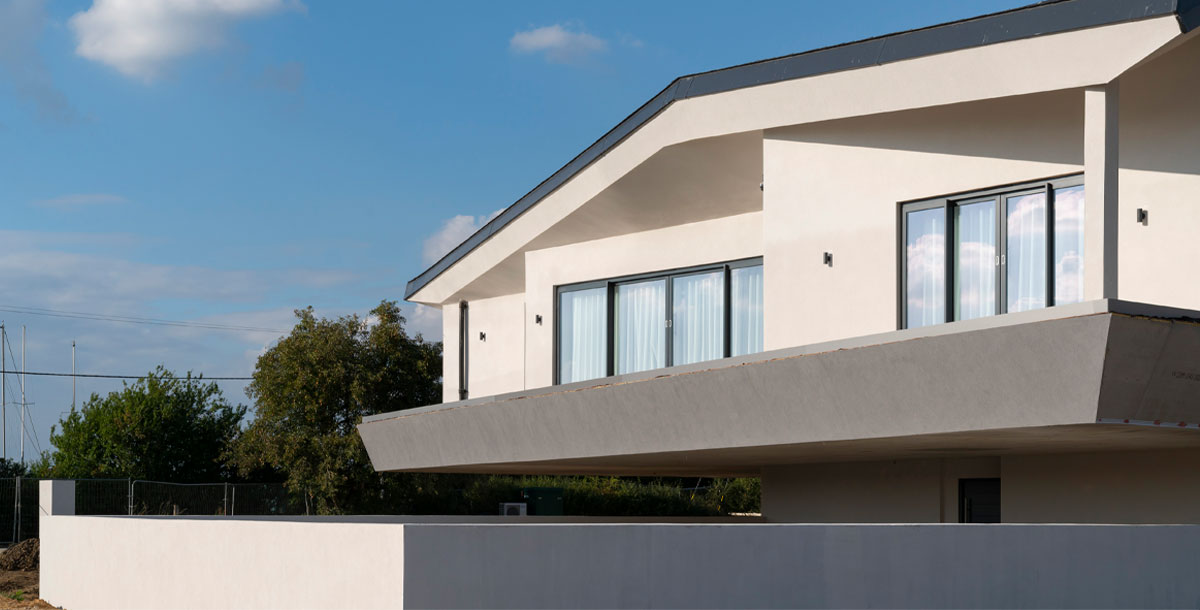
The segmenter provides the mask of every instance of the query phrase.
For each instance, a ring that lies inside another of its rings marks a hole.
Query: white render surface
[[[1076,525],[809,525],[778,524],[426,523],[416,518],[266,518],[262,519],[43,516],[41,597],[71,610],[127,609],[392,608],[932,608],[1051,607],[1068,608],[1191,607],[1200,596],[1200,526]]]

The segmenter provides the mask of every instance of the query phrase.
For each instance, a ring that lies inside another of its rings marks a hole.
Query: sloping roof
[[[1049,0],[1039,3],[1006,11],[745,64],[679,77],[586,149],[407,284],[405,298],[410,298],[447,269],[619,143],[675,101],[750,87],[888,63],[1004,42],[1171,15],[1175,15],[1184,34],[1200,25],[1200,0]]]

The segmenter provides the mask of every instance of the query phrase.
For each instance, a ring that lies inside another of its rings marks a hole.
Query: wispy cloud
[[[126,76],[150,81],[160,76],[173,61],[200,51],[216,49],[225,44],[228,28],[237,21],[269,15],[291,9],[303,10],[305,6],[297,0],[95,0],[90,8],[74,15],[69,23],[77,38],[76,52],[79,56],[111,66]]]
[[[6,82],[19,97],[33,104],[40,119],[69,124],[77,118],[75,111],[63,93],[54,83],[46,64],[36,46],[47,21],[44,13],[44,0],[0,0],[0,83]]]
[[[594,54],[608,50],[608,41],[581,30],[581,28],[573,30],[571,24],[555,24],[517,32],[510,40],[510,49],[520,54],[541,54],[548,62],[565,64],[576,63]]]
[[[457,215],[445,221],[440,229],[424,241],[423,248],[423,258],[426,265],[431,264],[437,261],[463,241],[501,213],[504,209],[500,209],[489,215],[476,217],[467,215]]]
[[[100,193],[84,193],[82,194],[71,194],[35,201],[34,205],[40,207],[62,209],[74,209],[86,207],[121,204],[128,203],[128,199],[120,195]]]

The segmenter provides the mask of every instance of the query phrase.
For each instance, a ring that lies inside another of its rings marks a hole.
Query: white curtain
[[[960,205],[955,208],[956,227],[955,288],[955,320],[967,320],[996,314],[996,227],[995,223],[996,201],[990,201]]]
[[[737,356],[755,353],[763,351],[763,266],[758,266],[731,269],[731,356]]]
[[[606,372],[606,287],[560,293],[559,322],[560,338],[559,342],[560,358],[559,369],[560,383],[568,383],[604,377]]]
[[[907,212],[906,259],[906,327],[915,328],[945,322],[945,250],[946,246],[945,213],[943,207]]]
[[[1054,300],[1055,304],[1066,304],[1082,302],[1084,263],[1084,185],[1056,189],[1054,209],[1055,239],[1054,253],[1055,269],[1055,289]]]
[[[673,278],[672,290],[673,308],[672,329],[673,365],[680,365],[722,358],[724,339],[724,271],[714,272]]]
[[[666,280],[654,280],[617,285],[616,321],[615,325],[616,373],[623,374],[665,367],[666,327]]]
[[[1006,264],[1007,312],[1024,311],[1046,307],[1046,280],[1047,254],[1046,218],[1047,212],[1045,192],[1007,198],[1007,259]]]

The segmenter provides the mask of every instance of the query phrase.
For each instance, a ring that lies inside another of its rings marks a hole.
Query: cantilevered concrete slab
[[[748,474],[770,464],[939,456],[1200,446],[1200,313],[1117,301],[1094,302],[871,336],[738,358],[368,417],[358,428],[377,470],[531,473],[692,474],[725,475]]]

